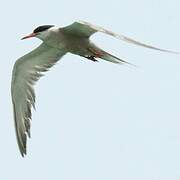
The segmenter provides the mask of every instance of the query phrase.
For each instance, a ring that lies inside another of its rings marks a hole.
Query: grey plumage
[[[35,109],[35,94],[33,86],[38,79],[43,75],[42,73],[46,71],[56,63],[65,53],[50,47],[45,44],[42,44],[36,49],[28,54],[17,60],[14,66],[12,77],[12,100],[13,104],[14,114],[16,133],[17,138],[20,151],[22,155],[26,154],[26,144],[27,134],[30,138],[30,129],[31,111],[31,107],[32,105]]]
[[[33,86],[39,79],[43,74],[45,72],[51,68],[62,56],[69,52],[82,56],[86,58],[95,61],[97,57],[113,63],[129,63],[108,53],[104,51],[100,48],[93,44],[89,39],[90,36],[97,32],[102,32],[127,42],[148,48],[168,52],[176,53],[177,52],[162,49],[139,42],[125,36],[116,34],[103,28],[93,25],[89,23],[80,21],[63,28],[56,28],[50,25],[43,26],[36,28],[32,34],[23,38],[36,37],[44,41],[43,43],[33,51],[18,59],[15,64],[13,70],[12,77],[11,90],[14,115],[15,126],[18,145],[22,156],[26,155],[26,146],[27,136],[31,137],[30,136],[31,116],[31,107],[35,107],[35,94]]]

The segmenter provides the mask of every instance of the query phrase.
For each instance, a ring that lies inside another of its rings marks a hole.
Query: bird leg
[[[97,58],[100,58],[104,55],[102,51],[96,49],[90,48],[87,49]]]
[[[93,55],[88,55],[82,56],[92,61],[97,62],[98,62],[98,60],[94,58],[101,58],[103,55],[103,53],[92,48],[88,48],[88,51]]]

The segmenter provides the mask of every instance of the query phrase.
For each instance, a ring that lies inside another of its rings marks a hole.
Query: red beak
[[[32,33],[20,39],[22,40],[33,37],[37,36],[36,35],[36,33]]]

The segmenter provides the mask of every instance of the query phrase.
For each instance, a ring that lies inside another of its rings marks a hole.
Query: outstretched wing
[[[11,87],[12,99],[14,114],[15,126],[17,139],[19,148],[22,155],[23,157],[26,153],[26,148],[27,134],[30,138],[30,130],[31,110],[31,106],[35,107],[35,93],[33,87],[33,86],[38,79],[42,76],[42,73],[46,71],[56,63],[65,53],[57,49],[50,47],[43,43],[41,45],[31,52],[29,53],[17,60],[15,64],[13,69]]]
[[[65,32],[73,34],[79,36],[83,37],[87,37],[87,38],[91,36],[92,35],[97,32],[101,32],[107,34],[116,38],[127,42],[130,43],[152,49],[166,52],[179,54],[179,52],[172,51],[164,49],[163,49],[149,45],[146,44],[135,40],[121,34],[117,34],[111,31],[105,29],[101,27],[93,25],[90,23],[83,21],[77,21],[79,22],[75,22],[72,24],[63,28],[63,29]]]

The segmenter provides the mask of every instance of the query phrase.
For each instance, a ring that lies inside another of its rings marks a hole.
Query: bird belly
[[[93,54],[89,51],[90,46],[91,47],[89,42],[85,41],[86,42],[82,41],[78,41],[76,42],[72,42],[72,43],[69,47],[69,51],[74,54],[82,56],[89,56]]]

